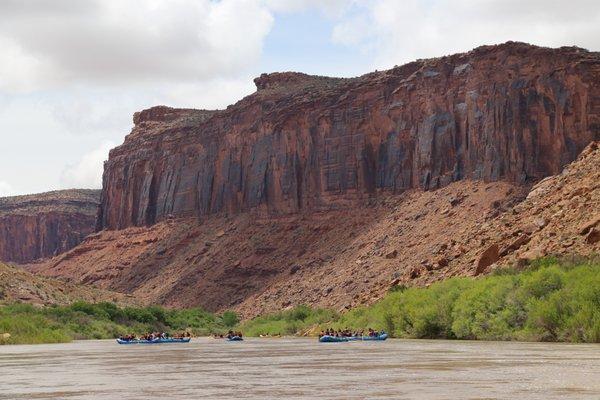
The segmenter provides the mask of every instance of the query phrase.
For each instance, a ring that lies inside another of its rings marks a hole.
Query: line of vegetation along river
[[[405,338],[582,342],[600,343],[600,261],[597,257],[572,261],[545,258],[535,261],[526,270],[501,269],[490,275],[476,278],[458,277],[435,283],[426,288],[397,286],[380,301],[372,305],[353,309],[343,314],[327,309],[318,309],[302,306],[240,322],[238,316],[231,310],[218,315],[199,308],[179,309],[167,309],[159,306],[122,308],[112,303],[96,303],[76,302],[67,306],[36,307],[28,304],[17,303],[0,306],[0,344],[57,343],[80,339],[107,339],[130,333],[141,333],[155,331],[178,332],[186,330],[194,335],[203,336],[225,332],[231,329],[243,331],[246,336],[272,335],[315,335],[324,328],[345,329],[363,329],[369,327],[386,330],[392,337]]]

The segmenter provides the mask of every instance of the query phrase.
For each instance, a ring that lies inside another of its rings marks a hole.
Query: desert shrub
[[[235,326],[239,323],[239,319],[237,314],[235,312],[231,311],[224,311],[221,317],[223,325],[228,328],[231,328]]]
[[[241,324],[239,328],[248,336],[269,335],[292,335],[318,329],[318,327],[335,322],[338,318],[338,314],[329,309],[314,309],[304,305],[300,305],[291,309],[277,313],[261,316]]]
[[[529,269],[506,268],[490,275],[477,278],[453,278],[433,284],[426,288],[408,288],[390,292],[380,301],[368,307],[360,307],[343,314],[333,325],[338,328],[363,329],[369,327],[384,329],[396,337],[501,340],[525,340],[591,342],[600,342],[600,263],[597,258],[572,258],[565,260],[553,258],[544,258],[534,261]]]

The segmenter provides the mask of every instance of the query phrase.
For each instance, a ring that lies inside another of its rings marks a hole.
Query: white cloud
[[[13,188],[8,182],[4,181],[0,181],[0,197],[2,197],[11,196],[15,194],[15,190]]]
[[[214,109],[223,109],[256,90],[252,75],[243,75],[237,79],[214,79],[209,81],[191,85],[183,83],[169,86],[160,92],[160,97],[157,92],[154,97],[155,100],[148,105],[165,104],[175,107],[190,107],[192,104],[195,108]]]
[[[269,8],[276,12],[283,12],[290,13],[303,11],[309,9],[316,9],[324,12],[329,15],[334,16],[344,12],[346,8],[355,3],[359,2],[359,0],[265,0],[265,2]]]
[[[9,38],[0,36],[0,48],[2,48],[0,55],[0,91],[13,92],[27,92],[35,89],[35,84],[31,78],[33,75],[42,71],[42,63],[34,56],[28,53],[15,41]]]
[[[358,46],[373,59],[373,68],[385,68],[422,58],[426,58],[467,51],[480,45],[500,43],[511,40],[528,42],[533,44],[555,47],[566,45],[576,45],[594,50],[600,49],[600,9],[597,0],[572,0],[568,2],[556,0],[442,0],[432,1],[410,0],[367,0],[358,3],[335,27],[332,37],[334,42],[352,46]]]
[[[76,164],[67,166],[63,171],[61,178],[61,185],[65,188],[86,188],[97,189],[102,187],[102,182],[103,164],[108,158],[109,150],[116,145],[111,142],[104,142],[100,147],[84,155]]]
[[[154,0],[143,3],[133,0],[79,0],[75,2],[59,0],[56,8],[48,7],[48,0],[8,1],[0,2],[0,40],[3,50],[0,54],[0,90],[24,91],[47,88],[57,85],[89,84],[110,85],[165,82],[200,81],[214,78],[235,76],[255,63],[260,56],[263,42],[273,23],[271,12],[260,0],[224,0],[217,2],[209,0]]]
[[[0,5],[0,93],[0,103],[12,104],[19,114],[10,113],[4,105],[0,111],[0,136],[13,144],[12,153],[0,158],[0,170],[18,167],[20,179],[19,191],[28,192],[71,187],[101,187],[102,162],[110,147],[116,146],[129,131],[134,111],[160,104],[178,107],[222,108],[254,90],[253,80],[265,40],[273,24],[273,12],[263,0],[27,0],[1,0]]]

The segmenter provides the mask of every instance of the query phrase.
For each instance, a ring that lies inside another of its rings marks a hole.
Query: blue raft
[[[233,336],[226,339],[229,341],[243,341],[243,338],[240,336]]]
[[[367,336],[357,337],[353,340],[366,341],[383,341],[387,339],[388,338],[388,334],[387,333],[383,333],[377,336]]]
[[[336,336],[324,335],[319,338],[319,342],[323,343],[342,342],[347,342],[353,340],[353,337],[341,337]]]
[[[116,339],[118,344],[126,345],[129,344],[150,344],[173,343],[186,343],[190,342],[191,338],[158,338],[153,340],[141,340],[143,339],[130,340]]]
[[[340,342],[359,341],[385,341],[388,337],[388,333],[383,333],[377,336],[360,336],[342,337],[326,335],[319,338],[319,342],[324,343]]]

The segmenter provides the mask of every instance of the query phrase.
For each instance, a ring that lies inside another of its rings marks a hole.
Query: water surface
[[[319,343],[314,339],[248,339],[243,342],[229,342],[212,339],[195,339],[189,344],[135,345],[121,346],[112,341],[82,341],[67,344],[0,346],[0,399],[306,399],[544,399],[600,399],[600,345],[543,344],[539,343],[388,340],[384,342]]]

